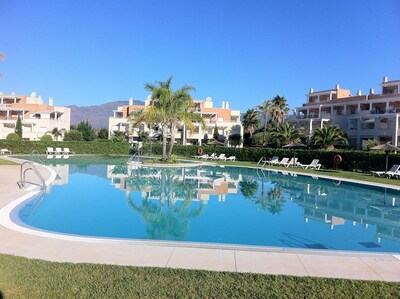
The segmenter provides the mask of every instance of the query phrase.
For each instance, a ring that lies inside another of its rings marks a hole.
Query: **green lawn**
[[[0,165],[18,165],[17,163],[10,161],[0,158]]]
[[[400,298],[400,283],[389,283],[373,281],[364,281],[302,277],[234,273],[168,269],[164,268],[146,268],[88,264],[56,263],[5,255],[0,255],[0,298],[57,298],[172,298],[288,298]],[[367,181],[399,185],[400,181],[373,177],[369,174],[328,170],[300,170],[306,173],[328,175],[333,177],[355,179]],[[257,163],[239,162],[221,162],[226,165],[257,166]],[[10,164],[8,161],[0,159],[0,165]],[[287,168],[273,167],[278,170],[288,170]]]
[[[258,298],[382,298],[399,298],[400,290],[400,283],[389,283],[373,281],[363,281],[282,276],[186,270],[182,270],[162,268],[146,268],[106,265],[59,263],[49,262],[5,255],[0,255],[0,289],[4,298],[129,298]]]
[[[315,175],[322,175],[340,179],[351,179],[371,182],[378,183],[400,186],[400,179],[391,179],[373,176],[371,173],[366,173],[345,171],[339,170],[323,169],[317,170],[297,168],[292,168],[273,166],[266,166],[265,169],[281,170],[288,171],[292,171]],[[256,162],[242,162],[244,161],[226,162],[216,161],[216,163],[223,165],[241,166],[260,167]]]

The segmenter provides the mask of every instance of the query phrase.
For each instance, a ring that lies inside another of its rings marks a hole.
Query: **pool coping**
[[[250,272],[256,273],[348,278],[393,281],[400,281],[400,253],[385,253],[323,250],[258,246],[254,246],[206,243],[159,241],[115,239],[88,237],[60,234],[36,230],[21,226],[12,221],[10,214],[14,207],[36,194],[39,190],[32,190],[17,199],[10,199],[10,202],[0,209],[0,224],[5,228],[18,234],[18,245],[13,250],[12,246],[3,251],[0,245],[0,253],[11,253],[29,257],[60,261],[107,263],[138,266],[174,267],[192,269],[201,269],[219,271]],[[131,262],[132,257],[127,256],[117,261],[113,258],[99,255],[94,259],[87,256],[87,247],[93,248],[93,246],[115,250],[126,247],[153,252],[157,255],[170,250],[168,262],[155,265],[151,262]],[[35,246],[39,246],[45,238],[53,241],[47,241],[57,248],[67,245],[78,251],[71,255],[67,252],[59,253],[54,257],[54,252],[35,254],[29,253],[29,248],[21,249],[20,244],[25,244],[24,240]],[[336,263],[344,269],[334,273],[326,273],[326,268],[321,272],[315,270],[316,264],[308,260],[306,256],[321,260],[329,265],[332,260],[339,259]],[[234,266],[219,266],[220,263],[224,264],[225,257],[220,257],[214,261],[214,255],[218,256],[222,252],[233,256]],[[206,254],[205,263],[193,264],[193,256],[189,256],[191,251],[196,256]],[[376,265],[374,269],[371,265],[380,262],[388,265],[390,262],[391,274]],[[242,260],[245,255],[250,262],[255,254],[258,258],[253,267],[245,266],[247,262]],[[48,185],[56,178],[55,172],[46,166],[40,165],[49,169],[50,175],[46,181]],[[365,267],[367,260],[369,276],[354,270],[358,267]],[[293,259],[293,255],[297,257],[293,265],[286,265],[286,259]],[[186,264],[179,261],[179,256],[184,259],[188,258]],[[264,265],[261,270],[259,260],[265,259]],[[353,270],[347,269],[349,264],[354,264]],[[385,187],[394,187],[390,185],[379,184]],[[315,176],[299,172],[296,174]],[[275,263],[275,267],[269,267],[270,263]],[[277,171],[276,169],[264,169],[262,170]],[[342,181],[359,182],[356,180],[346,180]],[[0,230],[0,241],[2,238],[2,230]],[[250,168],[263,169],[259,167],[245,167]],[[79,255],[80,248],[82,248],[82,255]],[[211,266],[206,262],[213,261]],[[269,261],[273,256],[274,262]],[[332,180],[332,177],[324,177]]]

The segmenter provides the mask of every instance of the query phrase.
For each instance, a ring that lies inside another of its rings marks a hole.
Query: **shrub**
[[[45,142],[49,142],[53,141],[53,139],[51,135],[46,134],[44,135],[40,138],[40,140]]]
[[[20,141],[21,139],[21,137],[16,133],[10,133],[6,136],[6,140],[11,141]]]
[[[97,135],[97,138],[100,139],[104,139],[104,140],[108,139],[109,132],[108,129],[104,128],[103,128],[101,129],[100,129]]]
[[[240,146],[241,142],[242,144],[242,139],[240,134],[233,134],[229,136],[228,139],[231,145],[237,147],[235,146]]]
[[[83,136],[81,132],[75,129],[71,129],[69,132],[65,133],[64,137],[64,141],[83,141]]]
[[[263,143],[263,132],[261,132],[257,133],[253,134],[253,135],[250,139],[251,144],[258,145],[262,145]]]
[[[90,141],[94,140],[96,136],[94,128],[90,125],[88,121],[84,122],[85,121],[81,121],[77,126],[77,128],[76,129],[81,132],[84,140],[86,141]]]

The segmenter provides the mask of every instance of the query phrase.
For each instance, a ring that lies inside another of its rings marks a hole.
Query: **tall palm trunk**
[[[267,120],[268,114],[266,113],[264,113],[264,125],[263,140],[263,145],[265,145],[266,141],[267,124]]]
[[[164,124],[162,127],[162,161],[167,161],[167,124]]]
[[[173,148],[175,140],[175,132],[177,124],[175,120],[171,122],[171,141],[168,154],[168,157],[171,157],[173,152]]]

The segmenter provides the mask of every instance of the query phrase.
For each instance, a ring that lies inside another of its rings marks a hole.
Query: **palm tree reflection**
[[[146,225],[147,238],[151,239],[168,240],[184,240],[189,228],[189,220],[200,215],[204,209],[204,205],[201,200],[193,204],[193,200],[197,198],[197,192],[195,182],[188,181],[184,181],[178,175],[180,169],[160,169],[155,173],[151,174],[150,176],[140,175],[142,168],[126,183],[130,190],[142,192],[142,200],[140,204],[131,197],[131,193],[129,193],[127,200],[130,208],[139,213]]]
[[[254,180],[252,176],[247,176],[246,179],[240,182],[239,181],[240,190],[242,194],[244,197],[249,199],[253,198],[257,191],[259,186],[258,182],[255,180]]]

